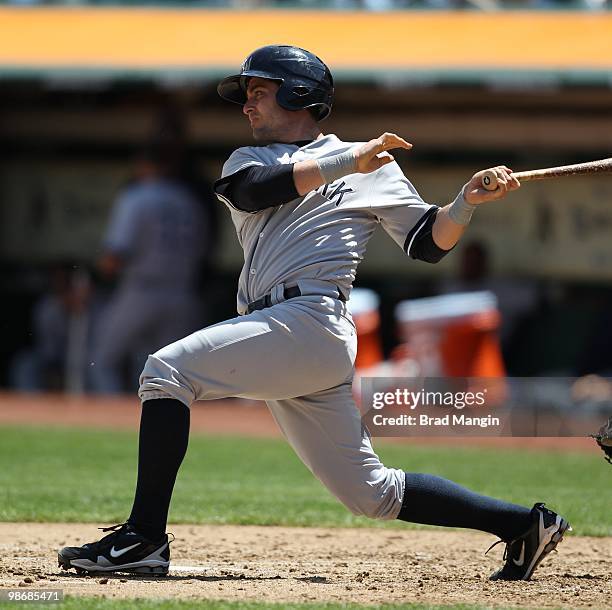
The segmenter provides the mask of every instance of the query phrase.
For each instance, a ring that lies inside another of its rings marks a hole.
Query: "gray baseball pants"
[[[357,341],[355,328],[345,303],[328,297],[314,295],[295,298],[262,310],[210,326],[168,346],[148,357],[140,379],[139,395],[142,401],[159,398],[174,398],[189,406],[195,400],[241,397],[265,400],[282,432],[297,454],[314,475],[353,513],[379,519],[395,519],[400,510],[404,491],[404,471],[385,467],[374,451],[353,399],[351,386]]]

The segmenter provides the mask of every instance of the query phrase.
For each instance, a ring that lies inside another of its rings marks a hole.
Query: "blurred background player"
[[[19,391],[36,391],[49,390],[81,393],[91,389],[91,371],[90,367],[96,326],[101,310],[99,299],[95,296],[89,272],[76,264],[68,263],[58,263],[51,268],[48,279],[48,288],[35,304],[32,314],[32,346],[21,350],[13,359],[10,370],[10,386]]]
[[[134,371],[139,369],[148,354],[198,328],[203,318],[202,304],[197,293],[200,269],[210,235],[210,229],[202,206],[187,183],[180,176],[181,158],[173,138],[160,137],[149,143],[140,153],[135,164],[133,182],[122,191],[115,202],[104,242],[104,252],[98,261],[98,267],[103,279],[117,281],[117,287],[111,298],[100,325],[94,358],[93,377],[95,391],[102,393],[117,393],[126,390],[125,378],[134,379]]]

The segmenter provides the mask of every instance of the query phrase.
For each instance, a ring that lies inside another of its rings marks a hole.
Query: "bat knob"
[[[488,170],[482,175],[481,181],[483,188],[489,191],[493,191],[497,189],[497,179],[495,174],[492,170]]]

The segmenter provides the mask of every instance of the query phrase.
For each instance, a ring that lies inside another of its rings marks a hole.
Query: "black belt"
[[[271,307],[273,304],[271,298],[271,294],[267,294],[267,295],[248,304],[247,309],[248,314],[254,312],[252,311],[260,310]],[[298,297],[302,295],[300,288],[296,286],[284,288],[283,294],[284,300],[286,300]],[[346,300],[341,290],[338,288],[339,297],[338,295],[339,300],[345,302]]]

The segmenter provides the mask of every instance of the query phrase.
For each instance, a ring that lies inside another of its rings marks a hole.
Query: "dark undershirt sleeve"
[[[215,182],[214,191],[222,201],[226,201],[235,208],[243,211],[252,213],[287,203],[300,196],[296,189],[293,177],[293,164],[280,164],[269,166],[254,166],[248,167]]]
[[[437,263],[447,254],[452,250],[445,250],[440,248],[435,242],[432,235],[433,225],[437,216],[438,208],[431,208],[433,209],[425,214],[426,218],[425,222],[420,221],[408,235],[405,242],[404,249],[411,258],[430,263]]]

